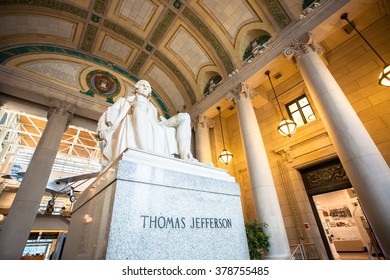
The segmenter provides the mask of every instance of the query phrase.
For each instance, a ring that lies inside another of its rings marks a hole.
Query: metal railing
[[[289,259],[292,260],[318,260],[319,258],[318,252],[316,247],[314,243],[307,243],[305,244],[298,244],[290,245],[291,255]]]

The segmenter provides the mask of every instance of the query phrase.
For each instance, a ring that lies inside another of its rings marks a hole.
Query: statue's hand
[[[106,138],[106,130],[100,130],[102,131],[97,131],[96,135],[99,140],[102,140]]]

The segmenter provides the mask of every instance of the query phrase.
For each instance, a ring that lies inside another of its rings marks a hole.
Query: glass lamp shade
[[[233,158],[233,154],[225,149],[223,149],[223,150],[219,156],[218,158],[220,162],[224,163],[224,164],[228,165],[228,164],[232,159]]]
[[[390,87],[390,65],[385,65],[385,66],[379,77],[379,83],[380,85]]]
[[[297,126],[295,122],[289,119],[283,118],[283,119],[279,124],[278,128],[278,132],[283,136],[286,136],[291,137],[291,136],[296,130],[296,126]]]

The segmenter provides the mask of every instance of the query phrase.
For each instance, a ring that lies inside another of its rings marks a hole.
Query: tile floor
[[[339,255],[341,260],[369,260],[369,255],[367,251],[365,252],[338,252]],[[371,260],[378,260],[377,256],[375,255],[371,257]],[[382,258],[381,258],[379,259],[384,259]]]

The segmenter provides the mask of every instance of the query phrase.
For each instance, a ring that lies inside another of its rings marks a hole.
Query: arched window
[[[302,6],[303,10],[310,6],[310,5],[316,1],[317,0],[304,0]]]
[[[262,35],[250,42],[244,53],[243,58],[244,61],[255,54],[260,50],[262,49],[262,45],[268,41],[271,37],[272,36],[266,35]]]
[[[205,97],[211,93],[219,84],[221,82],[222,78],[220,75],[215,75],[208,81],[204,89],[203,96]]]

